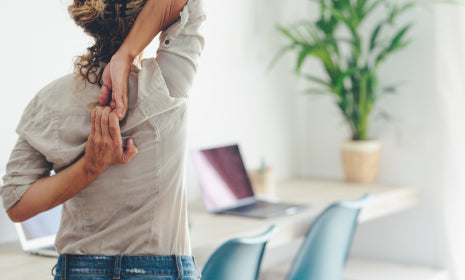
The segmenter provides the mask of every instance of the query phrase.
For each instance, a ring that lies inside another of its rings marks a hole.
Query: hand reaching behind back
[[[89,171],[95,174],[101,174],[111,164],[129,163],[136,154],[137,154],[138,150],[130,137],[127,141],[126,150],[123,150],[118,117],[114,111],[112,111],[110,107],[103,107],[97,106],[92,112],[91,117],[92,123],[91,130],[85,149],[85,153],[84,157],[86,161]]]
[[[125,117],[128,108],[128,81],[130,69],[133,59],[126,55],[121,54],[121,52],[118,52],[113,55],[110,62],[105,67],[102,76],[102,86],[100,91],[99,102],[100,106],[109,106],[113,109],[116,109],[116,113],[120,121]]]

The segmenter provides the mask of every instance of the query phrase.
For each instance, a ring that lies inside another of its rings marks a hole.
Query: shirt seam
[[[152,212],[150,226],[150,232],[145,251],[150,253],[150,249],[152,242],[152,241],[155,235],[159,236],[158,231],[156,234],[154,228],[159,228],[154,226],[156,222],[156,217],[155,212],[159,212],[157,208],[158,208],[158,204],[155,204],[154,208],[155,208]],[[157,159],[153,159],[155,160],[155,197],[159,199],[160,183],[160,163]],[[161,137],[159,128],[155,121],[150,118],[149,117],[149,122],[151,123],[155,130],[156,137],[154,138],[156,139],[154,144],[155,146],[155,155],[159,157],[159,146],[160,146],[159,142]]]
[[[58,122],[57,120],[56,123],[58,123],[61,125],[57,125],[55,129],[56,129],[55,133],[56,139],[56,145],[58,154],[66,165],[68,165],[72,162],[66,159],[65,160],[62,150],[62,146],[60,142],[61,142],[59,138],[59,127],[61,127],[63,120],[63,118],[60,118]]]

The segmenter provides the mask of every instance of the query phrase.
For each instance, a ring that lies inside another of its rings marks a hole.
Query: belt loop
[[[178,255],[175,255],[176,263],[178,271],[178,278],[176,279],[180,280],[183,279],[184,275],[183,267],[182,262],[182,257]]]
[[[57,264],[56,264],[52,267],[51,274],[52,276],[56,276],[56,270]]]
[[[122,256],[119,254],[115,256],[115,260],[114,269],[113,279],[117,280],[121,278],[120,276],[121,272],[121,268]]]
[[[122,256],[119,254],[115,256],[115,266],[113,270],[113,279],[121,279],[121,260]]]
[[[195,261],[195,259],[192,255],[192,260],[195,271],[195,278],[197,279],[201,279],[202,276],[201,271],[201,270],[197,265]]]
[[[61,271],[62,269],[61,276],[61,280],[66,280],[67,278],[67,258],[66,254],[63,254],[62,257],[62,264]]]

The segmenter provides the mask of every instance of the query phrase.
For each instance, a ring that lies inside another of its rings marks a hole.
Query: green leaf
[[[282,26],[277,26],[278,30],[296,44],[298,44],[301,42],[293,35],[292,35],[290,30]]]
[[[401,6],[400,7],[395,4],[392,5],[390,11],[390,13],[388,19],[388,23],[392,25],[393,25],[396,18],[402,14],[416,6],[418,4],[415,2],[410,1],[405,4]]]
[[[355,36],[356,34],[356,30],[358,26],[358,24],[354,24],[358,22],[359,21],[355,21],[355,23],[349,18],[345,17],[342,11],[335,9],[331,7],[328,7],[327,9],[333,17],[340,21],[344,23],[351,33]]]
[[[398,15],[400,15],[400,14],[405,12],[413,8],[418,4],[414,2],[410,2],[408,3],[407,3],[398,9]]]
[[[384,21],[377,25],[377,26],[374,30],[372,36],[371,35],[370,45],[370,49],[371,51],[375,49],[377,42],[378,37],[385,23],[385,21]]]
[[[408,25],[401,29],[394,37],[388,49],[391,51],[395,49],[399,46],[401,45],[401,41],[406,34],[409,29],[411,28],[412,24],[408,24]]]
[[[404,37],[409,29],[411,28],[412,24],[408,24],[397,33],[392,40],[389,46],[382,51],[377,57],[375,62],[375,66],[378,66],[380,62],[381,62],[391,53],[402,48],[403,48],[409,44],[409,41],[404,42],[400,42]]]
[[[344,88],[344,82],[346,78],[352,76],[354,73],[355,75],[356,70],[355,68],[351,68],[344,72],[339,75],[337,80],[335,89],[339,92]]]
[[[378,0],[374,2],[366,9],[368,10],[365,10],[365,15],[368,15],[372,13],[370,12],[373,12],[379,5],[385,1],[386,0]]]
[[[329,88],[332,88],[332,85],[328,82],[322,79],[312,75],[306,74],[304,74],[303,77],[304,77],[308,80],[315,82],[321,85],[325,86]]]
[[[273,58],[270,62],[269,66],[268,64],[268,69],[270,69],[275,66],[275,65],[284,54],[294,49],[296,46],[297,45],[294,44],[286,46],[279,50],[279,51]]]
[[[367,2],[367,0],[357,0],[356,6],[357,8],[357,10],[362,10],[362,12]]]
[[[299,53],[297,61],[296,70],[298,72],[299,72],[301,68],[303,63],[309,54],[311,49],[304,47]]]
[[[316,29],[316,26],[308,22],[302,22],[302,23],[299,27],[306,31],[308,36],[306,38],[308,39],[305,41],[310,42],[310,39],[312,39],[312,42],[318,42],[322,41],[321,37]]]

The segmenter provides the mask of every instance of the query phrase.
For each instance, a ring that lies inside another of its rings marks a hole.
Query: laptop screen
[[[197,150],[192,153],[195,167],[197,171],[199,182],[202,190],[204,203],[208,211],[214,211],[232,207],[238,204],[240,200],[254,197],[251,184],[241,157],[238,145],[229,146],[203,150]]]

